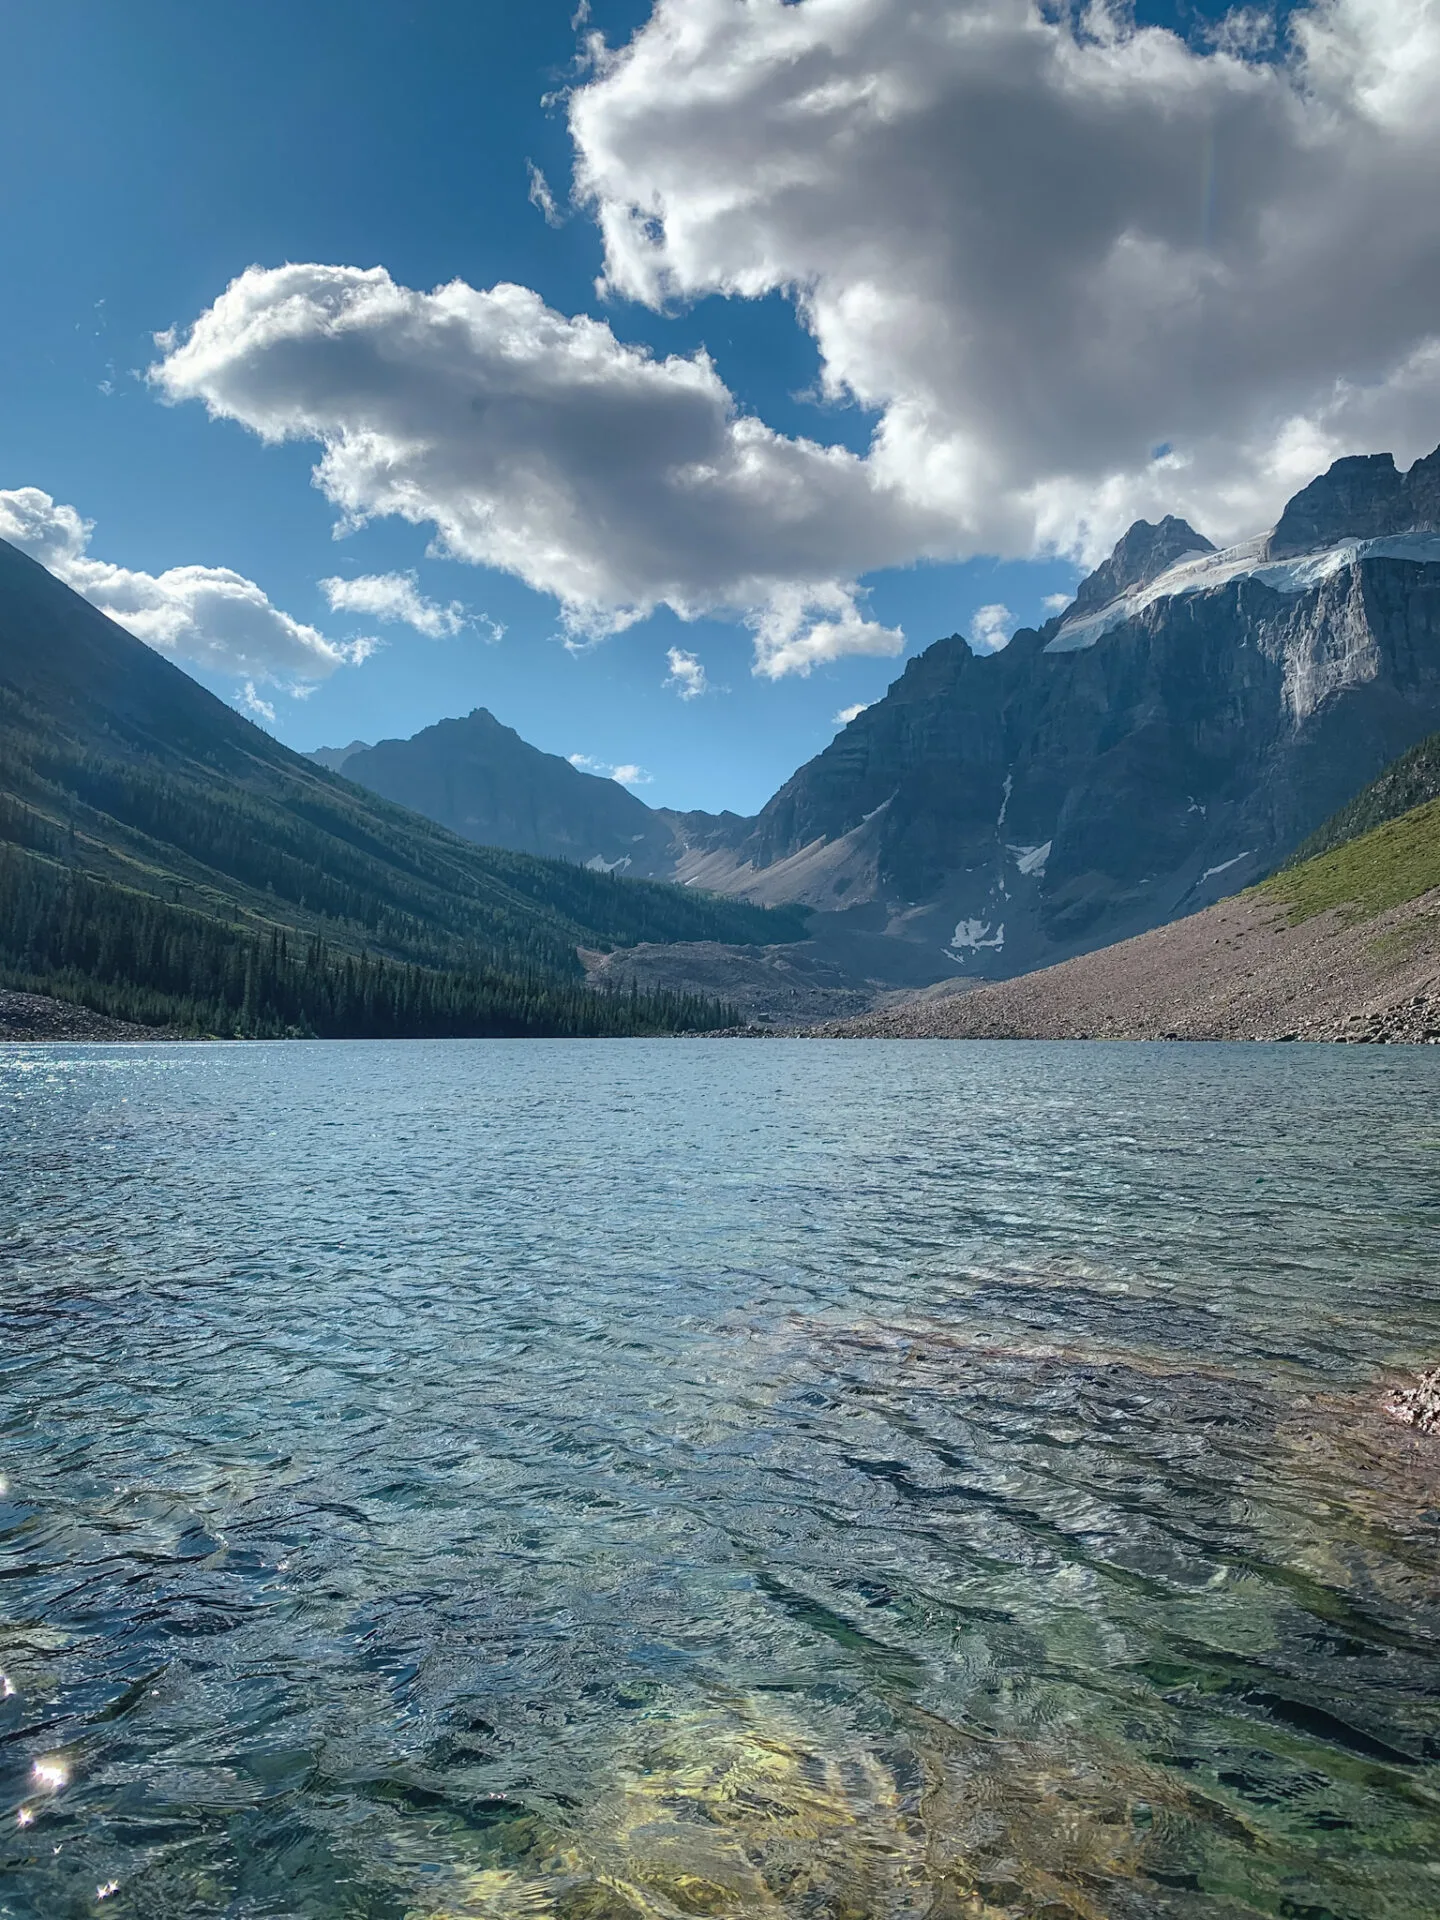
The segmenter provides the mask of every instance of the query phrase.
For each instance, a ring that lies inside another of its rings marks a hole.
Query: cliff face
[[[880,1037],[1313,1040],[1440,1044],[1440,736],[1431,736],[1332,819],[1317,837],[1322,850],[1288,865],[1259,886],[1143,935],[1021,977],[984,986],[940,986],[901,1004],[822,1030]]]
[[[1440,455],[1399,476],[1389,456],[1341,463],[1292,502],[1271,537],[1222,553],[1178,520],[1134,528],[1063,615],[994,656],[976,657],[959,636],[935,644],[723,847],[693,850],[687,876],[766,900],[799,900],[824,911],[821,939],[885,936],[921,949],[933,973],[1004,977],[1125,938],[1201,908],[1269,870],[1398,755],[1440,724]]]
[[[1133,588],[1145,585],[1185,558],[1216,551],[1212,543],[1182,520],[1168,515],[1157,525],[1142,521],[1135,523],[1117,544],[1110,557],[1081,584],[1069,613],[1073,614],[1098,610]]]

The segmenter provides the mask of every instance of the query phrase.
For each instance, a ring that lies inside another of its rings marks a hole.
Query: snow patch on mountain
[[[962,958],[965,952],[973,952],[983,949],[1003,949],[1005,942],[1005,930],[1003,922],[998,928],[992,929],[992,923],[973,918],[958,922],[948,952],[956,959]]]
[[[1212,878],[1228,871],[1253,855],[1253,850],[1248,850],[1209,868],[1201,875],[1201,885]]]
[[[1043,876],[1053,845],[1053,840],[1032,846],[1010,846],[1006,849],[1015,859],[1018,872],[1022,875],[1039,877]]]

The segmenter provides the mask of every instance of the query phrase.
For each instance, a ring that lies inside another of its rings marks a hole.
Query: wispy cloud
[[[365,615],[388,624],[406,624],[427,637],[436,638],[456,635],[472,618],[460,601],[441,604],[420,593],[417,575],[413,571],[361,576],[349,579],[331,576],[318,582],[333,611]]]
[[[1220,51],[1238,59],[1250,59],[1272,53],[1276,47],[1278,30],[1275,15],[1271,9],[1247,6],[1234,8],[1219,21],[1203,29],[1206,39]]]
[[[833,717],[833,724],[839,727],[847,726],[874,702],[860,702],[839,710]]]
[[[276,710],[272,704],[259,696],[253,680],[247,680],[236,696],[235,703],[241,710],[253,718],[273,725],[276,720]]]
[[[639,765],[632,763],[612,764],[582,753],[572,753],[568,757],[571,764],[580,770],[604,778],[608,778],[628,787],[651,784],[654,777]]]
[[[682,700],[687,701],[697,698],[712,690],[704,667],[697,655],[677,647],[670,647],[667,656],[670,670],[664,684],[676,691]]]
[[[558,206],[544,173],[533,161],[527,160],[526,164],[529,182],[528,199],[540,211],[548,226],[558,228],[564,224],[566,216]]]

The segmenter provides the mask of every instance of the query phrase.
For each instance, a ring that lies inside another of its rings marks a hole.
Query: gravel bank
[[[1011,981],[932,994],[858,1019],[828,1023],[810,1032],[831,1037],[1100,1039],[1297,1040],[1440,1044],[1440,895],[1439,889],[1360,925],[1347,927],[1333,911],[1291,926],[1283,907],[1261,894],[1242,895],[1143,936]]]
[[[851,1018],[867,1012],[876,1004],[877,991],[853,981],[838,967],[818,957],[802,944],[761,948],[704,943],[645,944],[608,953],[579,949],[591,986],[627,989],[632,983],[644,990],[663,990],[712,996],[734,1008],[746,1021],[799,1026]]]
[[[101,1042],[170,1040],[178,1037],[172,1032],[149,1028],[104,1016],[83,1007],[41,995],[0,989],[0,1043],[83,1041]]]

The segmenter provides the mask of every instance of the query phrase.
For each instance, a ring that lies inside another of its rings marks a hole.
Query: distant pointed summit
[[[330,771],[338,773],[342,771],[347,760],[362,752],[368,751],[371,743],[356,739],[347,746],[338,748],[318,748],[308,753],[305,757]]]
[[[343,776],[433,820],[475,843],[554,858],[637,877],[671,877],[678,853],[671,823],[614,780],[583,771],[565,758],[536,749],[484,707],[478,707],[463,718],[445,719],[404,740],[386,739],[369,748],[345,754]]]
[[[1070,614],[1078,614],[1104,607],[1131,588],[1148,583],[1186,555],[1215,552],[1214,544],[1179,517],[1167,516],[1156,525],[1144,520],[1136,521],[1117,544],[1108,559],[1080,585]]]

